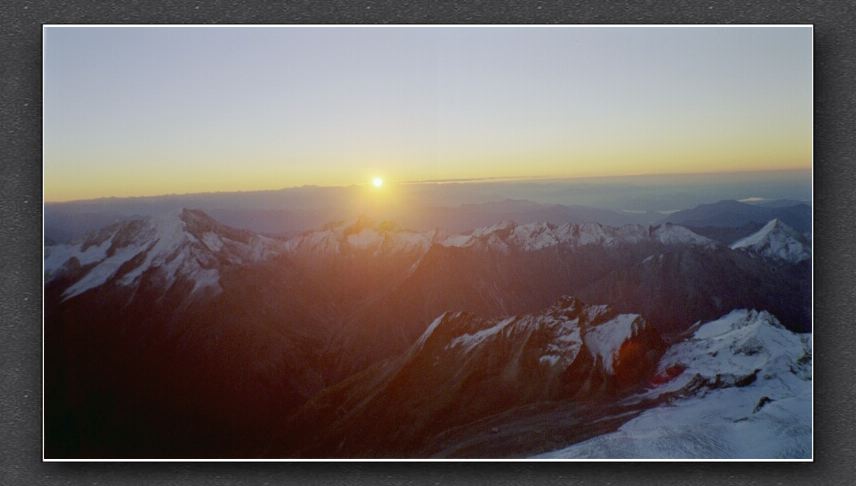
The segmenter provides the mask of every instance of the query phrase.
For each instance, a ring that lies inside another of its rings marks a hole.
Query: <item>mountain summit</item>
[[[793,263],[797,263],[811,258],[810,245],[801,234],[778,219],[772,219],[763,227],[755,233],[732,244],[731,248],[737,250],[743,250],[769,258],[781,260]]]
[[[279,252],[282,245],[276,240],[226,226],[214,220],[200,210],[182,209],[154,217],[135,219],[111,225],[76,243],[50,246],[45,249],[45,276],[47,283],[60,277],[68,279],[69,283],[62,295],[64,301],[111,281],[122,287],[137,288],[144,282],[158,283],[157,287],[167,292],[177,281],[187,281],[191,286],[190,294],[205,288],[219,294],[219,267],[227,265],[238,265],[261,261]]]

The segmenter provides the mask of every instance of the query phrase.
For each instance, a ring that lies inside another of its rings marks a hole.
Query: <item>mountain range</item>
[[[113,223],[73,242],[45,246],[45,414],[48,456],[204,457],[337,456],[349,457],[518,455],[540,453],[611,432],[662,399],[654,397],[628,409],[618,402],[647,388],[663,371],[661,356],[688,338],[700,322],[714,321],[736,309],[764,309],[762,317],[786,335],[811,330],[810,247],[800,233],[778,218],[731,247],[675,223],[612,226],[599,223],[499,222],[462,233],[442,229],[409,230],[390,222],[359,218],[280,238],[228,227],[199,210],[184,209]],[[534,424],[560,416],[578,425],[558,431],[538,446]],[[530,438],[511,445],[518,432]]]

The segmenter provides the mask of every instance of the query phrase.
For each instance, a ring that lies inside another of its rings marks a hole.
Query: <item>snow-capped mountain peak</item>
[[[352,222],[340,222],[329,224],[318,230],[310,231],[289,239],[286,244],[286,249],[291,252],[324,256],[344,254],[349,252],[366,253],[373,255],[427,251],[435,237],[437,231],[413,231],[401,228],[390,221],[377,223],[362,217]]]
[[[692,231],[686,227],[669,223],[665,223],[651,228],[651,236],[658,241],[665,244],[686,244],[704,246],[714,245],[713,241]]]
[[[48,282],[60,276],[68,277],[72,283],[61,293],[64,301],[109,282],[114,282],[120,286],[134,288],[144,279],[154,279],[165,292],[179,279],[188,280],[192,285],[191,293],[204,289],[219,293],[220,266],[237,265],[265,260],[280,252],[282,244],[276,240],[223,225],[198,210],[182,209],[146,218],[134,219],[109,226],[76,243],[48,246],[45,250],[45,277]]]
[[[763,256],[763,257],[797,263],[811,258],[811,246],[801,234],[778,219],[773,219],[755,233],[736,242],[731,245],[732,249],[745,251]]]

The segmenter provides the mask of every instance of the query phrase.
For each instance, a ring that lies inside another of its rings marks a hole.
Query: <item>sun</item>
[[[375,188],[379,188],[382,187],[383,183],[384,182],[382,178],[378,177],[374,177],[372,180],[372,184]]]

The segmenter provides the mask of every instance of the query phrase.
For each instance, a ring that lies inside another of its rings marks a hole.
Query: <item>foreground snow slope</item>
[[[792,333],[783,328],[774,317],[765,312],[739,310],[699,327],[691,338],[672,347],[661,359],[659,371],[666,382],[651,389],[640,399],[668,398],[660,405],[646,411],[623,425],[616,431],[538,457],[547,458],[810,458],[812,454],[812,400],[810,335]]]

